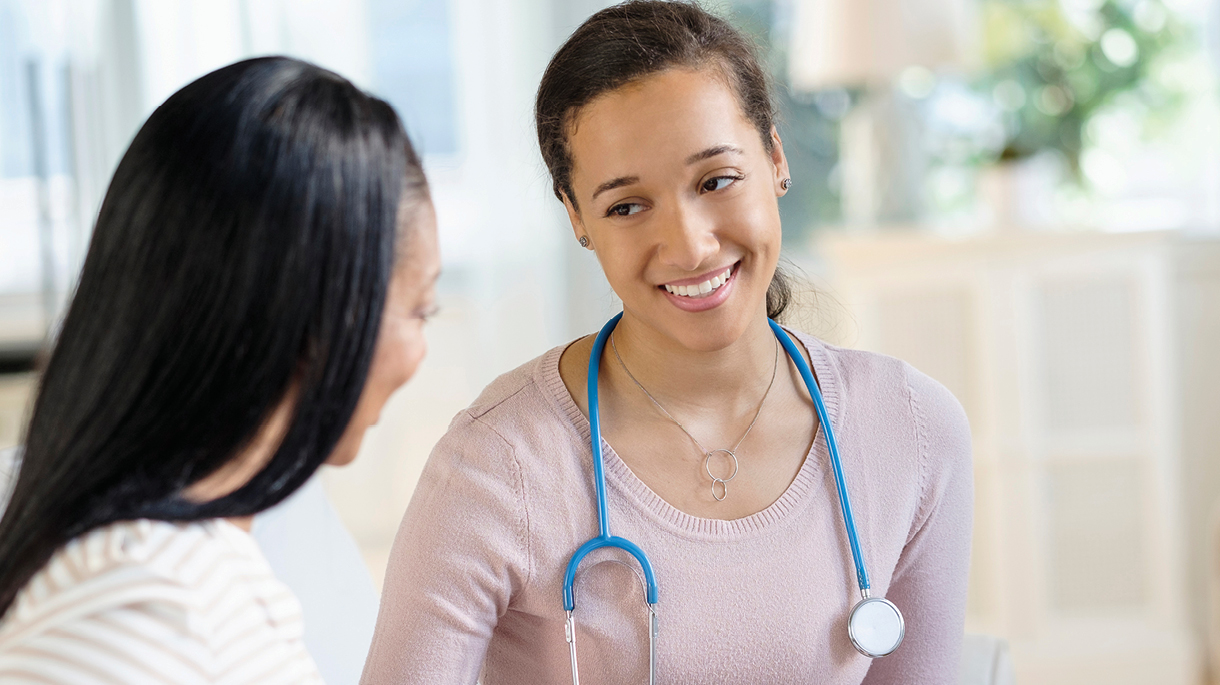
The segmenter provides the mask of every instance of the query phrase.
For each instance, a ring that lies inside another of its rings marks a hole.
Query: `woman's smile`
[[[688,312],[700,312],[712,309],[724,303],[732,293],[736,275],[740,266],[740,260],[726,268],[714,270],[699,276],[673,281],[656,287],[674,306]]]

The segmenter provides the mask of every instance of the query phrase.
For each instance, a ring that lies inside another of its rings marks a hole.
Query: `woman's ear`
[[[591,241],[583,225],[583,222],[579,212],[576,208],[566,192],[561,190],[561,197],[576,239],[584,248],[592,250],[593,248]]]
[[[783,144],[781,139],[775,126],[771,126],[770,136],[772,145],[770,155],[775,171],[773,181],[778,196],[782,196],[786,193],[787,189],[783,187],[784,180],[790,178],[788,163],[783,148]]]

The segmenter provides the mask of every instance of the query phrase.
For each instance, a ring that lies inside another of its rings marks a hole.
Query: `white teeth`
[[[712,278],[697,285],[682,285],[674,286],[666,284],[664,287],[669,292],[680,296],[689,297],[709,293],[723,285],[729,280],[733,269],[731,267],[724,272]]]

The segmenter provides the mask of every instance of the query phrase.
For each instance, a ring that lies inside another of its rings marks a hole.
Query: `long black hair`
[[[572,160],[568,142],[571,125],[580,109],[602,95],[648,76],[676,67],[718,69],[726,76],[746,117],[756,128],[768,153],[773,147],[771,132],[776,115],[771,83],[756,54],[756,45],[725,20],[710,13],[692,1],[654,0],[629,0],[594,13],[569,37],[552,58],[543,75],[535,100],[535,123],[541,154],[552,177],[554,194],[578,207],[571,186]],[[791,278],[778,267],[766,292],[767,316],[778,319],[792,299]]]
[[[104,198],[76,292],[43,375],[27,429],[18,478],[0,526],[0,615],[9,607],[18,591],[61,545],[84,532],[115,521],[143,518],[180,521],[251,515],[278,503],[303,484],[328,457],[354,413],[373,355],[394,260],[399,203],[426,200],[427,189],[420,162],[392,108],[333,73],[297,60],[272,56],[243,61],[207,74],[174,94],[149,117],[122,158]],[[274,456],[247,484],[227,496],[207,502],[187,501],[182,490],[237,456],[290,394],[293,418]]]

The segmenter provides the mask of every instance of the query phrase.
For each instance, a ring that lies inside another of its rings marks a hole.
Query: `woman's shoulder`
[[[22,588],[6,616],[0,637],[13,632],[16,626],[38,623],[55,623],[70,620],[75,616],[130,601],[153,600],[158,596],[167,601],[179,600],[183,584],[175,581],[178,574],[174,557],[205,542],[209,535],[203,526],[144,520],[113,523],[90,531],[71,540],[53,554],[49,561]]]
[[[869,449],[853,451],[886,477],[859,480],[866,487],[880,488],[889,502],[908,501],[911,513],[910,530],[903,530],[906,538],[923,523],[933,510],[948,501],[950,507],[966,513],[960,519],[968,522],[973,464],[971,428],[962,405],[947,387],[901,359],[879,353],[839,347],[798,332],[820,374],[824,374],[831,385],[838,411],[830,410],[837,429],[843,427],[850,445],[867,445]],[[828,409],[833,397],[827,397]]]
[[[881,353],[838,346],[801,332],[794,332],[809,351],[816,370],[820,365],[829,371],[842,394],[862,402],[888,404],[887,400],[893,400],[897,409],[916,418],[917,413],[923,415],[923,420],[932,421],[957,430],[969,430],[964,410],[955,395],[941,383],[902,359]]]
[[[836,346],[806,334],[796,333],[809,351],[815,369],[829,377],[833,397],[827,397],[827,404],[835,403],[840,418],[858,426],[861,433],[886,434],[913,448],[904,452],[917,456],[925,485],[958,472],[969,472],[971,468],[971,430],[965,410],[956,396],[944,385],[905,361],[885,354]]]
[[[300,606],[289,590],[275,579],[249,535],[223,520],[181,523],[139,520],[114,523],[79,536],[60,549],[20,592],[0,626],[0,676],[8,669],[41,669],[49,658],[63,668],[113,677],[124,682],[145,682],[150,674],[180,682],[211,682],[216,675],[239,672],[247,666],[270,666],[299,674],[307,681],[317,673],[302,644],[303,622]],[[89,655],[108,655],[99,662]]]
[[[266,602],[271,615],[299,620],[300,607],[287,589],[276,581],[252,538],[223,520],[181,523],[138,520],[112,523],[75,538],[57,551],[20,591],[0,627],[0,645],[90,616],[96,616],[124,607],[144,607],[157,614],[162,624],[180,633],[211,633],[220,628],[214,610],[219,603],[257,599]]]
[[[474,401],[454,417],[442,441],[449,444],[470,440],[481,442],[491,440],[505,445],[526,444],[540,436],[554,436],[556,430],[573,430],[575,424],[583,417],[569,396],[559,373],[559,359],[570,343],[556,347],[500,376],[487,385]]]

